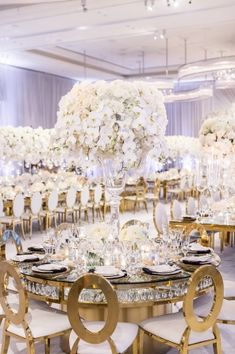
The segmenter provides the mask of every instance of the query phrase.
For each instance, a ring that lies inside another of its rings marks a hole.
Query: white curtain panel
[[[56,121],[56,113],[58,109],[58,105],[60,98],[68,92],[72,87],[75,81],[49,74],[13,67],[8,65],[0,65],[0,126],[12,125],[13,126],[31,126],[34,128],[41,126],[44,128],[49,128],[53,127]]]
[[[212,98],[191,102],[180,102],[170,103],[166,104],[166,107],[168,119],[168,124],[166,134],[169,135],[180,135],[197,137],[202,123],[210,112],[223,110],[229,108],[231,104],[235,102],[235,87],[234,89],[214,90],[214,95]],[[178,90],[191,90],[195,89],[198,85],[198,83],[194,84],[181,84],[178,86]]]

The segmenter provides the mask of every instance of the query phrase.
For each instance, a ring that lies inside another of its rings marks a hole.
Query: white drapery
[[[27,126],[49,128],[53,127],[56,121],[56,114],[60,98],[72,88],[75,81],[49,74],[14,67],[6,65],[0,65],[0,126],[12,125],[15,126]],[[192,102],[181,102],[166,104],[168,119],[167,135],[178,135],[193,136],[197,137],[202,122],[210,112],[228,108],[235,100],[235,89],[228,89],[224,90],[215,90],[213,98]],[[193,83],[179,84],[178,90],[190,90],[195,88],[197,84]]]
[[[56,114],[60,98],[72,88],[75,81],[53,75],[14,67],[6,65],[0,65],[0,126],[12,125],[13,126],[31,126],[34,128],[41,126],[44,128],[50,128],[54,126],[56,121]]]
[[[166,104],[167,115],[168,117],[167,135],[180,135],[197,137],[202,123],[210,112],[223,110],[229,108],[231,104],[235,102],[235,89],[227,89],[223,90],[214,90],[214,94],[213,98],[205,99],[193,102],[178,102]]]

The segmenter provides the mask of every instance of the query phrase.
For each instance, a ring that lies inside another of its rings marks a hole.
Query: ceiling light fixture
[[[235,69],[223,69],[225,70],[220,70],[215,73],[214,76],[215,80],[220,81],[228,81],[235,80]]]
[[[82,31],[88,29],[88,27],[86,26],[80,26],[76,27],[77,30],[81,30]]]
[[[178,79],[180,80],[184,79],[201,78],[207,75],[209,79],[214,79],[218,80],[219,76],[223,76],[223,82],[225,78],[232,74],[235,69],[235,56],[228,56],[230,57],[225,57],[213,58],[191,63],[183,66],[179,69],[178,74]]]
[[[85,0],[81,0],[81,7],[83,12],[87,12],[88,10],[87,5],[87,1]]]
[[[152,12],[154,8],[155,4],[155,0],[144,0],[144,2],[146,10]]]
[[[154,9],[156,2],[156,0],[144,0],[144,4],[147,11],[152,12]],[[179,0],[166,0],[166,3],[167,7],[172,7],[170,6],[177,8],[180,4]],[[187,1],[190,6],[192,4],[192,0],[189,0]]]
[[[160,34],[160,39],[162,39],[162,40],[166,38],[166,31],[164,28]]]
[[[158,31],[154,32],[154,37],[152,38],[156,41],[157,39],[161,39],[162,40],[166,38],[166,30],[164,29],[160,32]]]
[[[189,91],[180,91],[175,93],[171,90],[167,90],[163,91],[164,98],[164,102],[166,103],[170,103],[180,101],[194,101],[211,98],[213,95],[213,88],[211,87],[203,87],[198,89]]]
[[[179,5],[179,1],[177,0],[166,0],[166,3],[168,7],[173,6],[174,7],[178,7]],[[188,0],[188,4],[192,4],[192,0]]]

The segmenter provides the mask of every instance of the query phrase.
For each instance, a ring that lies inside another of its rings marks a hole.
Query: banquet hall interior
[[[0,354],[7,354],[119,354],[213,354],[233,354],[235,350],[235,159],[235,0],[0,0]]]

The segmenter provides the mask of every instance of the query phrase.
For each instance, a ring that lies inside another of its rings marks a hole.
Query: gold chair
[[[211,235],[211,239],[209,236],[204,226],[200,224],[195,223],[191,223],[183,228],[183,235],[188,236],[194,231],[195,231],[198,233],[198,237],[196,234],[196,237],[200,239],[200,243],[205,246],[213,246],[214,242],[213,239],[213,235]]]
[[[40,212],[40,217],[45,218],[45,228],[46,230],[50,227],[52,226],[52,221],[54,221],[54,226],[57,227],[57,216],[56,209],[58,204],[58,200],[59,198],[57,190],[52,190],[46,199],[46,209]]]
[[[118,323],[119,307],[117,295],[112,286],[105,278],[94,274],[87,274],[80,277],[73,285],[68,296],[68,305],[67,309],[69,320],[73,329],[71,333],[70,340],[71,354],[74,354],[82,352],[89,352],[89,354],[102,354],[110,351],[112,354],[125,353],[132,345],[132,353],[137,354],[138,350],[137,341],[138,326],[131,323]],[[79,308],[81,305],[78,301],[79,296],[84,288],[97,289],[101,289],[106,299],[107,313],[106,322],[101,321],[91,322],[82,320],[79,314]]]
[[[61,234],[60,233],[66,230],[71,229],[71,228],[73,224],[69,223],[61,223],[60,225],[56,227],[55,232],[56,237],[57,237]]]
[[[133,219],[128,221],[122,225],[121,230],[127,229],[129,227],[135,225],[140,226],[138,227],[147,229],[149,228],[149,224],[148,223],[140,222],[142,221],[135,219]]]
[[[12,209],[12,215],[8,216],[1,216],[0,219],[0,224],[1,224],[8,228],[11,227],[14,232],[16,227],[18,225],[20,225],[23,238],[25,238],[24,232],[23,219],[22,217],[24,212],[24,198],[22,194],[20,193],[18,193],[15,197],[13,202]]]
[[[72,222],[75,222],[75,211],[74,209],[76,201],[77,196],[77,192],[75,188],[71,187],[67,192],[66,197],[66,201],[65,205],[60,206],[56,208],[56,213],[58,214],[59,218],[59,220],[62,220],[62,222],[66,222],[69,215],[71,215],[72,219]]]
[[[22,244],[20,238],[16,233],[11,230],[6,230],[3,235],[0,241],[0,261],[6,261],[6,245],[9,241],[13,241],[14,244],[16,249],[16,252],[19,253],[23,251],[22,246]],[[6,281],[6,285],[7,291],[8,289],[11,294],[11,303],[16,302],[17,302],[17,298],[15,296],[15,291],[16,291],[14,283],[11,281]],[[2,308],[0,305],[0,325],[2,321],[2,320],[5,316]]]
[[[163,234],[164,230],[164,228],[167,229],[169,228],[169,222],[167,213],[165,205],[159,202],[160,203],[155,204],[153,208],[153,222],[158,235],[159,236]]]
[[[13,265],[12,265],[7,262],[1,262],[0,267],[0,302],[5,315],[2,337],[2,343],[1,354],[7,354],[8,352],[10,342],[10,338],[13,337],[19,340],[26,342],[27,350],[27,354],[35,354],[35,342],[41,341],[45,341],[45,354],[50,354],[50,339],[56,337],[64,335],[68,336],[71,330],[71,327],[66,315],[60,311],[52,310],[47,305],[29,304],[26,291],[23,286],[19,275]],[[7,275],[14,279],[15,285],[18,292],[18,300],[17,309],[9,303],[5,287],[5,279]]]
[[[146,197],[147,201],[151,201],[153,203],[153,207],[156,203],[157,201],[158,203],[160,199],[160,195],[161,181],[157,179],[156,180],[154,184],[153,193],[146,193]]]
[[[30,237],[32,237],[33,227],[33,222],[36,221],[38,222],[39,227],[40,231],[42,228],[41,223],[42,225],[42,222],[40,214],[42,206],[42,196],[40,192],[35,192],[32,196],[30,202],[30,208],[28,212],[23,214],[22,218],[24,223],[29,226],[29,229]]]
[[[222,276],[216,268],[210,265],[206,265],[197,269],[189,281],[187,293],[184,298],[183,311],[166,315],[151,318],[144,321],[140,324],[140,354],[143,354],[143,336],[146,334],[153,338],[170,346],[178,349],[180,354],[187,354],[192,349],[213,344],[215,354],[222,354],[221,345],[220,332],[217,326],[216,321],[221,309],[223,298],[223,283]],[[203,319],[198,318],[194,308],[194,299],[197,295],[197,289],[199,284],[206,275],[213,280],[215,294],[214,295],[213,303],[208,315]]]
[[[135,195],[131,196],[125,196],[123,197],[124,201],[125,202],[129,201],[133,203],[134,205],[134,213],[136,210],[136,208],[140,209],[140,204],[143,203],[146,210],[148,212],[147,204],[146,193],[146,187],[143,185],[137,185],[136,188]]]
[[[171,201],[173,198],[177,198],[179,200],[183,200],[185,195],[185,191],[187,180],[185,177],[181,177],[180,182],[180,183],[179,187],[169,188],[167,189],[167,193],[171,194],[170,195]]]
[[[6,260],[6,245],[8,241],[12,240],[15,246],[17,254],[23,251],[22,246],[22,244],[20,238],[16,233],[11,230],[6,230],[3,235],[0,241],[0,261],[2,261]]]

